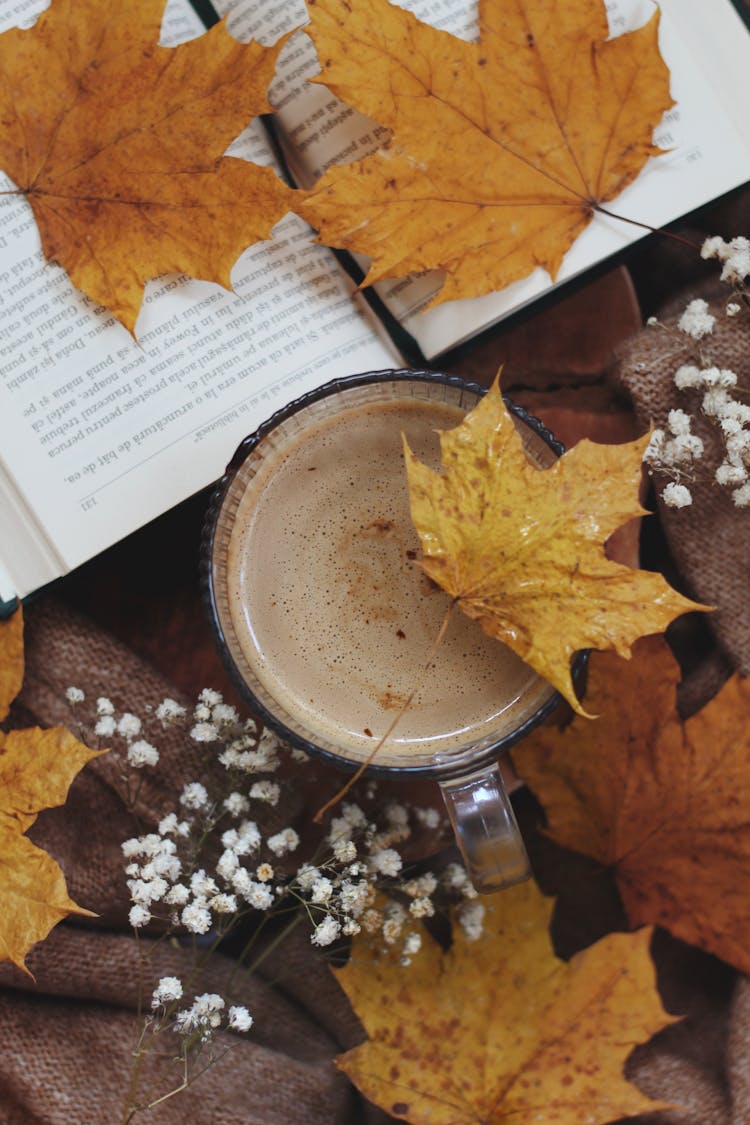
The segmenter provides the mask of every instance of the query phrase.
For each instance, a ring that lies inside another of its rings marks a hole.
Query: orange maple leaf
[[[25,834],[34,822],[39,811],[64,803],[71,781],[84,765],[102,752],[90,750],[62,727],[46,730],[31,728],[6,734],[0,731],[0,962],[9,960],[25,971],[25,957],[32,945],[43,939],[54,925],[70,913],[92,914],[78,906],[68,895],[63,873],[54,859],[31,842]],[[21,687],[24,666],[22,613],[20,607],[9,620],[0,623],[0,718],[4,718],[13,699]]]
[[[445,282],[434,302],[478,295],[504,287],[541,265],[554,280],[566,251],[604,203],[616,197],[659,150],[653,143],[653,130],[671,103],[668,71],[657,50],[658,10],[642,29],[610,40],[603,0],[480,1],[480,42],[469,43],[419,22],[412,14],[383,0],[307,0],[312,22],[308,30],[316,46],[322,72],[316,80],[353,106],[392,130],[392,140],[380,151],[350,165],[330,168],[300,209],[327,244],[368,255],[372,261],[365,283],[433,268],[445,270]]]
[[[631,1049],[673,1021],[661,1008],[649,951],[650,931],[609,935],[566,963],[555,957],[548,931],[552,900],[545,899],[531,882],[484,899],[487,910],[482,938],[470,942],[457,925],[452,946],[447,953],[426,935],[421,949],[406,970],[397,955],[378,957],[364,936],[354,938],[350,963],[336,974],[367,1033],[368,1040],[335,1061],[366,1096],[394,1116],[417,1125],[493,1125],[508,1121],[528,1125],[540,1120],[593,1125],[669,1106],[651,1101],[623,1077],[623,1065]]]
[[[63,871],[51,856],[31,842],[25,834],[40,810],[64,804],[71,781],[84,765],[103,752],[90,750],[62,727],[45,730],[31,728],[0,735],[0,961],[8,960],[25,970],[25,957],[32,945],[46,937],[51,928],[70,913],[92,916],[90,911],[80,908],[68,895]]]
[[[560,691],[580,714],[585,715],[571,681],[570,662],[574,653],[585,648],[611,648],[628,657],[631,643],[640,635],[663,631],[676,616],[690,610],[705,609],[674,591],[661,575],[620,565],[606,558],[604,542],[622,524],[645,513],[638,500],[642,455],[650,436],[614,447],[582,441],[544,470],[534,465],[496,383],[456,429],[440,432],[442,474],[422,465],[404,443],[412,518],[423,547],[422,569],[488,634],[503,642]]]
[[[24,670],[23,627],[23,616],[20,606],[9,619],[0,622],[0,721],[6,718],[11,704],[21,688]]]
[[[293,194],[270,169],[221,155],[254,116],[270,110],[265,95],[282,42],[271,48],[237,42],[220,23],[199,38],[171,49],[157,45],[165,0],[135,0],[112,6],[97,0],[55,0],[30,30],[10,30],[0,36],[0,164],[30,203],[40,232],[44,255],[65,267],[74,284],[133,331],[146,281],[165,272],[181,272],[230,287],[230,269],[244,248],[265,237],[289,207]]]
[[[627,667],[607,654],[592,654],[586,700],[601,715],[595,725],[575,721],[567,729],[540,728],[514,750],[515,766],[544,806],[551,837],[563,846],[587,854],[613,870],[630,923],[656,923],[680,938],[713,953],[744,972],[750,972],[750,902],[746,891],[750,864],[750,736],[747,719],[750,703],[750,681],[734,676],[705,708],[684,723],[677,713],[675,691],[680,678],[679,667],[661,637],[640,641]]]

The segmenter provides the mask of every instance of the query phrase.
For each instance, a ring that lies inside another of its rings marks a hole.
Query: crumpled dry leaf
[[[0,722],[7,716],[11,703],[21,689],[24,671],[23,627],[22,610],[20,606],[10,618],[0,621]]]
[[[503,642],[559,690],[582,716],[587,713],[577,700],[570,673],[571,655],[585,648],[611,648],[628,657],[631,643],[641,635],[663,631],[678,614],[704,608],[675,592],[661,575],[616,564],[605,556],[604,542],[622,524],[645,513],[638,500],[642,456],[648,437],[612,447],[583,440],[544,471],[531,464],[496,383],[456,429],[440,433],[443,472],[437,473],[418,462],[407,446],[405,452],[413,521],[422,541],[422,568],[490,635]]]
[[[54,925],[70,913],[92,915],[81,908],[68,896],[63,873],[54,859],[31,842],[25,834],[34,822],[39,811],[64,804],[71,782],[83,766],[102,752],[90,750],[62,727],[45,730],[32,728],[0,735],[0,961],[11,961],[23,970],[25,957],[32,945],[43,939]]]
[[[678,665],[661,637],[640,640],[627,666],[608,654],[592,654],[586,700],[601,715],[594,725],[575,721],[566,728],[540,727],[513,751],[515,766],[544,806],[551,837],[563,846],[584,853],[613,869],[630,924],[656,923],[682,939],[712,953],[746,973],[750,972],[750,901],[746,890],[750,863],[750,681],[734,676],[705,708],[684,723],[677,713],[675,691],[680,678]]]
[[[409,967],[402,966],[397,955],[379,957],[362,935],[354,938],[350,963],[336,974],[367,1033],[368,1041],[336,1059],[338,1065],[367,1097],[394,1116],[416,1125],[537,1124],[592,1125],[667,1107],[649,1099],[623,1078],[623,1064],[632,1049],[672,1021],[660,1004],[649,949],[650,931],[609,935],[565,964],[555,957],[547,929],[553,901],[545,899],[531,882],[483,899],[487,907],[484,936],[472,943],[456,925],[452,948],[445,953],[429,936]]]
[[[596,208],[619,195],[658,151],[652,132],[671,103],[668,71],[657,50],[658,9],[642,29],[610,39],[603,0],[519,0],[480,0],[480,41],[472,44],[430,27],[386,0],[308,0],[312,35],[323,72],[317,79],[345,101],[392,130],[392,139],[382,150],[350,165],[331,167],[307,198],[302,212],[327,244],[368,255],[372,260],[366,283],[432,268],[444,269],[447,278],[435,302],[478,295],[507,286],[541,265],[554,280],[566,251],[591,220]]]
[[[221,155],[253,117],[270,109],[265,96],[281,43],[273,48],[238,43],[220,23],[197,39],[169,49],[157,45],[165,0],[131,0],[126,4],[107,5],[98,0],[54,0],[30,30],[11,29],[0,36],[0,164],[29,201],[37,221],[46,258],[62,264],[76,285],[133,331],[146,281],[167,272],[181,272],[230,287],[230,269],[244,248],[265,237],[289,207],[293,194],[270,169]]]

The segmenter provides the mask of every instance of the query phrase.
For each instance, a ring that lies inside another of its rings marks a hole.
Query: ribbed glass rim
[[[345,772],[354,772],[361,767],[361,760],[346,757],[313,741],[291,727],[274,712],[249,684],[233,656],[220,605],[222,594],[217,590],[214,560],[218,531],[232,484],[238,472],[260,443],[288,419],[318,402],[351,389],[378,383],[420,382],[441,384],[456,389],[477,401],[487,393],[486,387],[456,375],[418,369],[399,368],[364,372],[334,379],[294,399],[275,412],[239,444],[214,490],[207,509],[201,542],[201,583],[208,615],[223,665],[238,693],[253,714],[286,743]],[[373,763],[366,768],[369,776],[447,780],[491,763],[547,718],[561,702],[561,695],[551,688],[550,695],[517,727],[498,738],[488,739],[456,753],[435,756],[429,764],[384,765]],[[564,447],[544,425],[524,408],[504,396],[505,403],[511,413],[535,432],[558,457],[564,453]],[[574,656],[572,670],[576,682],[582,678],[587,658],[586,651]]]

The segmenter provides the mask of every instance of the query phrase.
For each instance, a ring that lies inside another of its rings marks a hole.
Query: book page
[[[233,291],[180,276],[165,276],[148,284],[135,340],[114,318],[76,290],[61,267],[44,262],[32,213],[23,198],[5,195],[0,203],[0,421],[2,430],[0,486],[0,573],[8,572],[0,596],[22,595],[75,566],[219,477],[241,439],[283,404],[329,379],[355,372],[398,366],[402,363],[329,251],[313,242],[310,228],[290,214],[276,226],[273,239],[245,251],[232,272]],[[170,0],[163,31],[183,39],[203,28],[185,0]],[[256,122],[233,145],[232,154],[266,163],[271,159],[266,132]],[[32,9],[16,0],[5,26],[18,22],[18,8]]]
[[[614,213],[659,228],[750,179],[750,132],[741,92],[750,64],[750,37],[728,0],[667,0],[661,6],[660,47],[672,74],[672,94],[677,104],[664,117],[654,141],[670,151],[650,161],[637,180],[609,205]],[[307,85],[305,79],[319,71],[311,40],[299,31],[283,49],[271,95],[286,143],[288,162],[299,182],[309,187],[331,163],[349,163],[375,150],[387,140],[389,131],[334,98],[324,87]],[[552,278],[541,268],[500,292],[469,300],[453,301],[423,312],[440,287],[441,275],[434,271],[375,285],[376,290],[428,357],[435,356],[539,297],[552,286]],[[556,281],[563,282],[616,254],[648,232],[598,213],[566,256]],[[268,42],[307,21],[305,5],[299,0],[283,4],[269,0],[219,0],[218,8],[231,11],[230,26],[243,37],[252,34]],[[398,0],[399,5],[436,27],[468,39],[478,38],[477,0]],[[641,27],[654,12],[653,0],[606,0],[612,36]],[[726,72],[717,76],[718,60]],[[711,53],[719,42],[723,50]]]

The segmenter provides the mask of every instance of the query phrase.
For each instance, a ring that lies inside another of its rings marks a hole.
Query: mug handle
[[[526,851],[498,764],[494,763],[479,770],[439,782],[445,804],[468,875],[476,891],[483,894],[490,893],[523,881],[530,877],[531,871]]]

